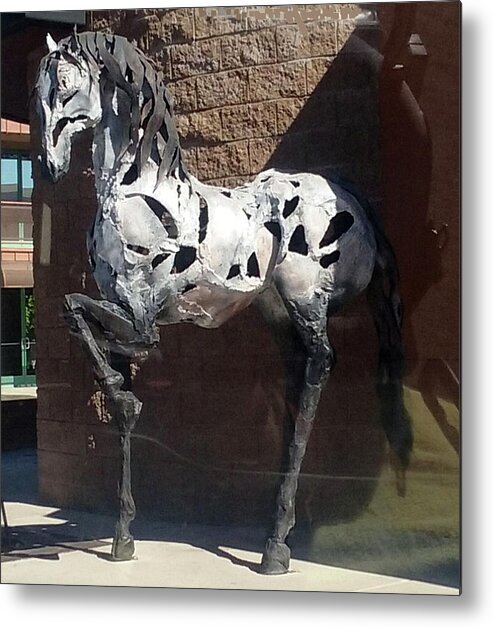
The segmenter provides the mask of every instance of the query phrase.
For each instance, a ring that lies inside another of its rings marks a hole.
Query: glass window
[[[2,202],[1,221],[2,241],[17,241],[24,242],[32,240],[32,220],[31,209],[29,205],[33,189],[32,164],[27,154],[22,152],[3,152],[1,160],[1,198]]]
[[[33,186],[32,171],[32,166],[31,161],[26,154],[18,153],[2,154],[1,169],[1,199],[9,201],[20,201],[29,202],[31,198]]]
[[[32,193],[33,188],[32,169],[32,164],[30,159],[23,157],[22,160],[22,200],[26,201],[30,201]]]
[[[1,200],[18,200],[19,184],[19,180],[18,157],[2,157],[1,164]]]

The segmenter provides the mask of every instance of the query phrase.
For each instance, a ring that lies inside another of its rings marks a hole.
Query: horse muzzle
[[[51,182],[56,183],[62,178],[64,177],[68,170],[68,166],[63,165],[61,166],[54,163],[45,157],[46,156],[39,155],[38,158],[42,178]]]

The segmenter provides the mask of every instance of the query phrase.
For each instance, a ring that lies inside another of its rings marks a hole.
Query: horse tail
[[[404,404],[403,391],[404,358],[401,333],[403,313],[399,287],[399,273],[395,254],[369,204],[366,210],[374,231],[377,249],[376,261],[372,278],[368,287],[367,294],[378,337],[379,347],[379,359],[377,383],[376,387],[381,407],[380,419],[390,445],[404,470],[409,464],[413,443],[413,437],[411,421]]]
[[[379,355],[378,372],[376,388],[380,403],[380,420],[395,459],[402,470],[401,477],[409,464],[413,443],[412,423],[404,405],[402,380],[404,372],[404,359],[401,334],[403,311],[399,287],[399,274],[397,260],[392,247],[386,236],[378,215],[368,200],[351,181],[339,177],[330,179],[351,194],[364,211],[374,234],[376,245],[376,261],[372,277],[367,289],[367,295],[378,337],[379,347]],[[404,489],[403,480],[398,487],[401,494]]]

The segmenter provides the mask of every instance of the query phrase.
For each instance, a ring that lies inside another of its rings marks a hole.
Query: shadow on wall
[[[352,33],[339,53],[328,66],[322,60],[316,59],[311,61],[307,71],[309,83],[316,83],[310,96],[282,137],[266,166],[297,171],[308,171],[331,177],[338,176],[352,180],[360,185],[368,197],[378,199],[380,192],[380,165],[378,105],[378,73],[380,69],[382,56],[378,51],[380,32],[377,28],[357,28]]]

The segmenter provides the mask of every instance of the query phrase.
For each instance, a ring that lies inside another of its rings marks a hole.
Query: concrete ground
[[[280,576],[265,576],[256,572],[262,556],[259,552],[241,549],[246,535],[251,535],[255,530],[228,530],[215,527],[194,525],[184,530],[175,525],[159,522],[140,524],[139,532],[145,531],[144,537],[183,537],[182,541],[146,540],[136,541],[136,557],[130,562],[113,563],[109,559],[111,544],[110,535],[97,540],[81,541],[79,531],[83,528],[85,535],[110,526],[113,521],[104,516],[72,511],[61,512],[54,508],[28,504],[7,502],[6,508],[10,531],[3,534],[6,551],[2,557],[1,582],[6,583],[162,587],[308,591],[400,593],[456,595],[458,591],[454,588],[394,577],[363,572],[292,559],[290,573]]]
[[[62,510],[39,503],[35,484],[36,464],[35,450],[4,453],[2,463],[2,490],[9,529],[2,529],[1,583],[36,583],[66,585],[140,586],[153,587],[353,592],[457,595],[459,591],[454,587],[383,574],[333,566],[325,560],[296,559],[310,553],[298,542],[289,574],[280,576],[266,576],[258,573],[264,531],[253,527],[219,527],[200,525],[178,525],[161,521],[136,519],[133,527],[136,543],[136,556],[131,562],[113,563],[109,559],[114,518],[110,516],[73,510]]]

